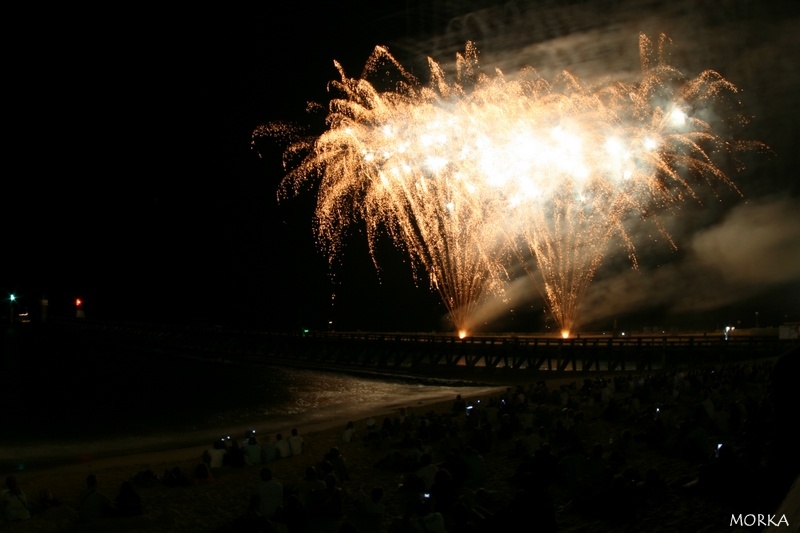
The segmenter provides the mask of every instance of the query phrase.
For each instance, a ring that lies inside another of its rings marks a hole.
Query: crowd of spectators
[[[339,443],[319,457],[309,456],[296,428],[290,438],[260,439],[249,433],[241,443],[226,439],[213,443],[184,484],[207,483],[226,468],[250,468],[260,473],[238,518],[230,524],[230,531],[441,533],[473,533],[513,530],[520,522],[539,532],[558,532],[565,509],[572,516],[608,523],[637,520],[638,510],[672,506],[676,498],[700,499],[718,508],[759,513],[773,512],[799,473],[796,456],[784,442],[791,409],[775,402],[798,402],[782,388],[793,385],[775,377],[785,365],[772,360],[688,369],[592,376],[585,374],[556,386],[543,381],[515,385],[494,396],[477,399],[455,397],[451,409],[423,412],[403,408],[379,422],[371,417],[363,427],[349,421]],[[136,478],[122,488],[116,501],[104,497],[102,508],[110,513],[142,513],[142,502],[135,493]],[[276,461],[303,461],[306,466],[302,479],[277,479],[272,473]],[[17,480],[9,480],[3,502],[6,519],[26,515],[12,499]],[[381,458],[361,469],[359,477],[351,474],[350,460],[360,461],[361,449]],[[397,484],[374,484],[368,472],[391,473]]]
[[[700,499],[722,510],[773,513],[799,472],[784,455],[775,455],[780,446],[781,409],[775,409],[774,361],[764,361],[693,369],[586,377],[554,387],[543,381],[509,387],[500,395],[473,401],[457,396],[450,410],[419,413],[404,409],[365,430],[359,444],[383,451],[382,458],[370,468],[395,473],[402,482],[390,487],[352,486],[346,469],[335,466],[342,453],[336,447],[309,471],[305,483],[320,483],[318,491],[338,494],[334,506],[287,484],[286,496],[299,498],[289,507],[309,509],[326,520],[327,530],[410,532],[464,532],[497,531],[522,523],[533,524],[536,531],[558,531],[560,514],[567,509],[588,519],[612,523],[637,518],[637,510],[674,504],[675,498]],[[498,470],[504,473],[505,490],[498,490]],[[350,422],[346,428],[356,434],[358,429]],[[286,522],[298,527],[298,519]]]

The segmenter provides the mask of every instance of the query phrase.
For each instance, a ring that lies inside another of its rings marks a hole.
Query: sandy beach
[[[252,490],[259,481],[260,466],[250,465],[243,468],[224,467],[213,471],[214,481],[209,484],[196,484],[186,487],[166,487],[161,482],[137,487],[143,499],[145,511],[143,516],[132,518],[109,518],[100,523],[89,524],[81,523],[78,517],[79,499],[85,487],[85,479],[90,474],[96,474],[103,492],[113,499],[122,483],[135,477],[138,472],[151,471],[160,477],[167,471],[177,467],[190,476],[208,446],[201,445],[102,458],[78,457],[73,464],[3,472],[3,479],[10,475],[15,475],[31,503],[32,518],[25,521],[1,525],[11,531],[27,532],[86,531],[120,531],[185,532],[224,531],[234,527],[234,521],[245,514]],[[370,466],[385,456],[387,451],[364,445],[360,435],[350,444],[341,442],[341,433],[348,419],[321,422],[298,429],[304,439],[305,449],[303,455],[274,461],[269,464],[277,478],[287,487],[301,483],[307,467],[321,460],[330,447],[339,446],[347,458],[352,479],[347,485],[350,490],[379,483],[398,484],[399,475],[377,476]],[[453,401],[443,402],[420,402],[400,408],[391,406],[376,411],[373,416],[376,420],[399,415],[402,408],[406,413],[447,412]],[[39,501],[42,491],[49,491],[61,504],[45,508]],[[366,419],[355,421],[358,434],[366,430]],[[291,429],[287,427],[284,433],[288,435]],[[498,394],[505,388],[497,387]]]
[[[483,396],[464,398],[481,412],[482,426],[492,433],[481,453],[484,475],[479,479],[457,485],[457,499],[480,516],[472,529],[459,529],[458,515],[445,511],[447,531],[492,531],[506,520],[518,520],[520,496],[530,525],[519,530],[546,530],[546,516],[552,513],[555,531],[575,532],[626,531],[678,532],[745,531],[761,530],[730,525],[732,513],[761,513],[761,503],[715,497],[698,477],[706,457],[686,455],[687,441],[677,427],[681,418],[713,391],[729,392],[726,381],[740,378],[736,373],[727,375],[725,385],[705,381],[705,393],[690,390],[690,375],[671,376],[667,385],[663,376],[630,376],[616,380],[591,378],[589,383],[567,379],[544,383],[498,387]],[[57,467],[2,473],[15,476],[31,502],[32,518],[2,526],[12,532],[102,531],[195,532],[261,531],[247,523],[249,499],[259,480],[261,465],[225,466],[213,470],[213,482],[198,483],[190,479],[207,446],[200,446],[80,461]],[[408,490],[400,488],[414,468],[399,466],[398,458],[408,459],[414,451],[402,445],[403,435],[367,438],[367,418],[355,421],[356,439],[343,443],[341,436],[347,420],[332,420],[298,429],[306,444],[302,454],[268,463],[287,496],[300,490],[307,467],[318,465],[332,447],[340,449],[348,469],[348,477],[340,481],[344,502],[344,514],[336,520],[321,520],[314,509],[305,509],[305,528],[275,522],[278,531],[369,531],[359,524],[358,493],[383,486],[385,511],[377,531],[403,531],[404,516],[414,523]],[[457,436],[462,445],[477,446],[476,429],[463,414],[452,415],[454,399],[379,409],[370,417],[380,425],[384,418],[403,420],[421,446],[424,442],[436,465],[446,470],[455,448],[451,436]],[[575,450],[559,434],[568,419],[587,457],[594,444],[601,444],[605,461],[623,458],[613,466],[614,478],[627,481],[624,487],[615,481],[590,495],[591,504],[569,483],[565,458]],[[88,524],[78,519],[79,500],[89,473],[97,476],[100,489],[113,500],[124,480],[133,480],[145,510],[140,516],[104,518]],[[529,492],[522,475],[532,455],[521,452],[526,427],[541,428],[559,461],[561,474],[541,492]],[[704,429],[702,445],[711,448],[718,438],[742,451],[746,445],[735,438],[740,428],[734,428],[728,411],[728,427],[714,426],[713,418]],[[647,440],[652,426],[644,427],[640,414],[656,406],[671,407],[662,443]],[[751,385],[736,392],[738,399],[756,400],[767,393],[766,369],[747,370]],[[503,402],[519,401],[515,427],[504,434]],[[177,467],[192,481],[185,486],[167,486],[164,473]],[[632,388],[649,381],[663,385],[663,391],[651,385],[649,396],[638,395]],[[728,398],[716,396],[717,414],[729,408]],[[59,502],[47,507],[39,499],[46,490]],[[140,475],[148,470],[160,478],[146,483]],[[681,401],[666,401],[680,389]],[[656,471],[656,483],[645,474]],[[614,492],[619,501],[602,496]],[[786,531],[798,531],[795,523]],[[614,383],[611,391],[603,384]]]

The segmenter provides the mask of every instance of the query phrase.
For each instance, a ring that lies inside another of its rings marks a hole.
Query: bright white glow
[[[442,170],[448,164],[448,160],[446,158],[435,156],[430,156],[425,159],[425,166],[432,172],[436,173]]]
[[[417,276],[424,274],[440,295],[458,332],[471,328],[473,312],[489,292],[502,292],[511,272],[526,268],[563,334],[567,336],[576,323],[580,303],[613,238],[623,242],[634,267],[638,266],[627,222],[646,212],[648,218],[681,199],[695,196],[690,179],[699,175],[733,185],[706,155],[756,145],[722,141],[699,117],[688,117],[680,108],[699,109],[714,102],[732,86],[710,70],[676,87],[673,69],[649,68],[664,63],[660,48],[641,36],[642,79],[629,82],[611,80],[604,86],[592,87],[566,73],[549,84],[530,68],[510,76],[473,68],[479,55],[471,42],[457,58],[455,80],[446,80],[443,69],[430,60],[432,84],[424,86],[382,47],[377,47],[359,79],[348,77],[337,62],[341,79],[329,83],[336,96],[328,107],[327,130],[316,139],[292,139],[285,158],[296,165],[283,180],[281,193],[307,191],[308,180],[319,179],[315,220],[318,242],[332,258],[341,251],[348,226],[362,218],[373,259],[381,237],[386,234],[409,255]],[[368,81],[374,76],[384,83],[390,74],[397,77],[391,91],[381,92]],[[283,131],[267,126],[262,131],[275,137]],[[533,258],[533,263],[511,263],[518,258]]]
[[[670,121],[673,126],[678,127],[684,126],[686,123],[687,115],[681,110],[676,108],[671,111],[670,116]]]

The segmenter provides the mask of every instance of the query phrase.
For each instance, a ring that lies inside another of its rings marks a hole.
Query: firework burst
[[[549,83],[532,68],[523,69],[512,78],[499,71],[487,75],[478,68],[477,50],[470,42],[457,58],[454,80],[450,83],[440,65],[429,59],[430,81],[425,85],[407,71],[382,47],[376,47],[360,78],[349,78],[337,62],[341,79],[330,83],[337,95],[327,107],[326,130],[319,136],[303,137],[285,124],[268,124],[255,131],[254,136],[277,136],[289,142],[284,156],[288,172],[282,182],[279,199],[318,184],[315,226],[318,242],[332,259],[340,253],[346,228],[363,220],[373,261],[380,236],[384,233],[413,259],[415,276],[423,273],[440,294],[458,331],[469,329],[471,315],[487,294],[501,291],[514,264],[524,264],[565,336],[576,326],[580,303],[613,239],[619,238],[635,268],[637,263],[632,237],[625,224],[633,217],[654,219],[653,215],[688,198],[698,198],[694,188],[698,177],[735,187],[716,161],[720,155],[761,147],[755,142],[736,142],[714,130],[703,116],[713,103],[736,94],[738,89],[711,70],[689,79],[663,61],[664,37],[655,48],[647,37],[640,36],[642,75],[636,82],[611,81],[592,87],[566,72]]]

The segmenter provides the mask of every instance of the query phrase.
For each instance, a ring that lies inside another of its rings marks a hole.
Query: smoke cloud
[[[645,266],[595,280],[582,306],[581,322],[590,323],[627,313],[665,307],[671,314],[710,311],[733,305],[769,291],[800,282],[800,213],[797,209],[797,198],[773,198],[745,202],[732,209],[721,222],[699,231],[691,236],[685,251],[677,260],[664,264]]]

